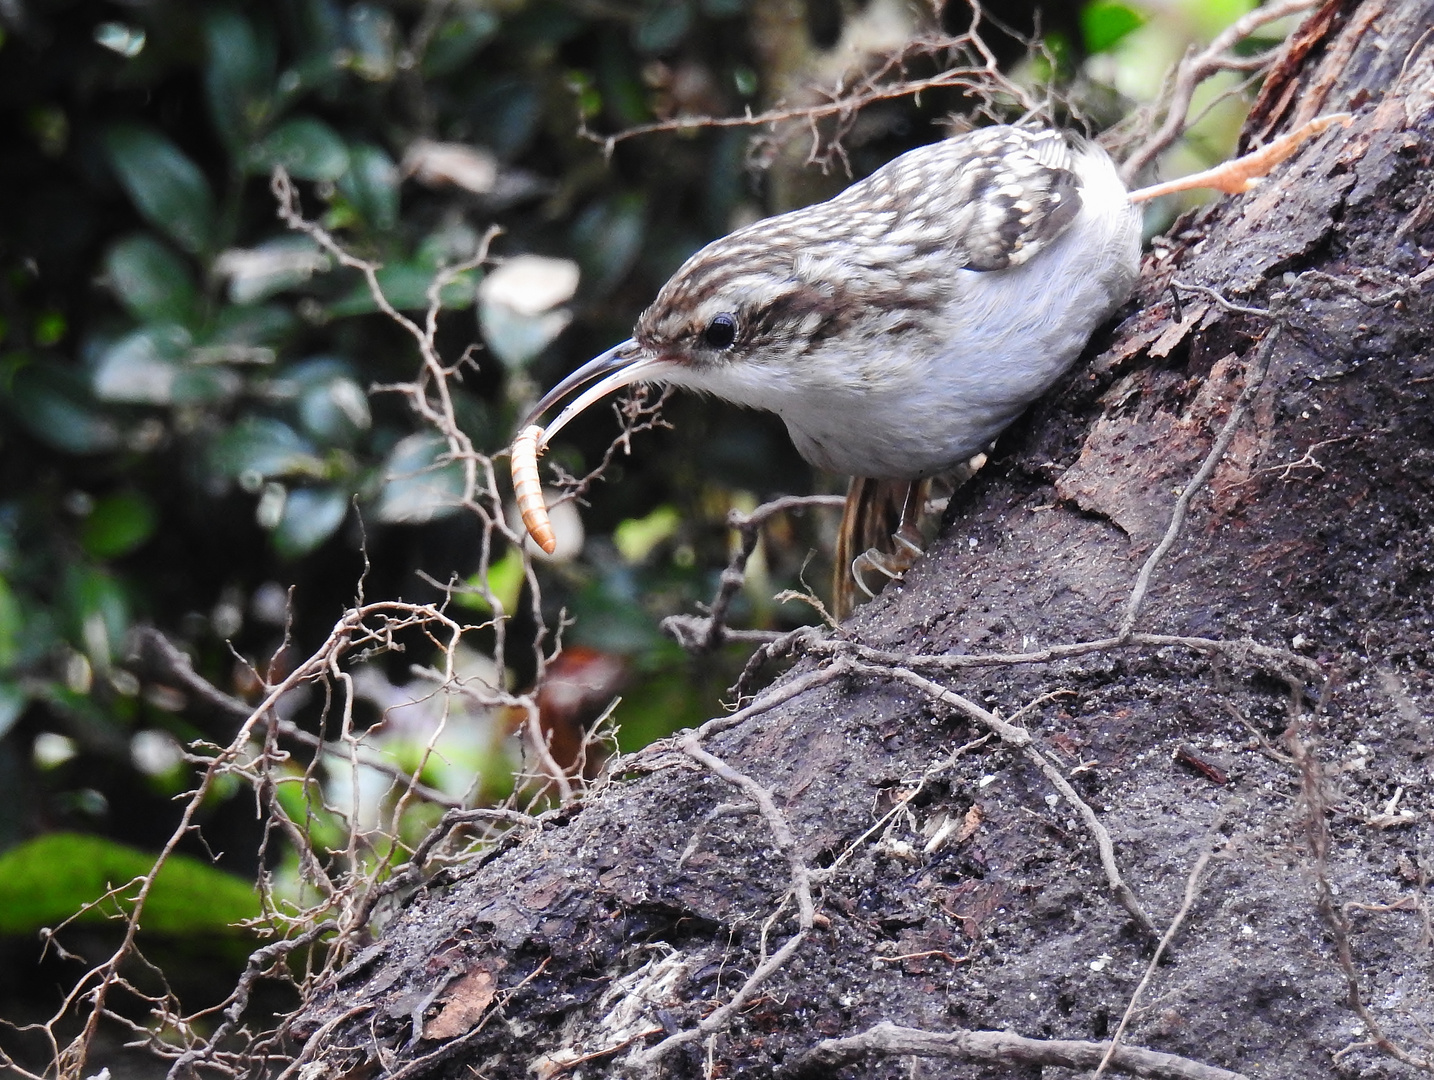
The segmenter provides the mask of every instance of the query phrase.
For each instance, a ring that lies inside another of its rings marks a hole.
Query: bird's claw
[[[876,594],[866,583],[864,576],[869,571],[878,572],[890,580],[900,580],[923,552],[920,533],[912,525],[904,525],[892,536],[894,551],[888,554],[874,547],[857,556],[852,562],[850,572],[855,583],[868,598],[873,598]]]

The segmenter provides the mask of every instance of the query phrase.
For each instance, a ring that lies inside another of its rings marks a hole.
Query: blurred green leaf
[[[40,347],[47,348],[57,344],[63,339],[67,330],[67,321],[62,312],[52,310],[39,313],[35,320],[33,331],[35,345]]]
[[[447,452],[447,443],[437,435],[415,434],[401,440],[390,454],[383,471],[384,484],[379,496],[376,513],[380,521],[419,523],[454,512],[462,496],[464,484],[463,470],[460,463],[440,460]]]
[[[343,822],[335,812],[328,808],[315,780],[302,774],[297,766],[290,766],[291,774],[274,785],[275,797],[292,820],[304,822],[308,840],[316,850],[341,850],[348,841],[349,833]]]
[[[207,180],[197,166],[166,136],[146,125],[127,122],[112,126],[107,133],[106,143],[115,173],[139,212],[186,251],[198,254],[212,245],[215,223],[214,198]]]
[[[90,393],[88,380],[71,370],[51,361],[40,361],[23,366],[13,377],[10,396],[11,410],[16,420],[38,439],[59,450],[77,454],[91,454],[111,451],[120,444],[122,430],[116,420],[97,405]]]
[[[563,309],[531,315],[521,314],[503,305],[484,305],[482,313],[481,326],[484,342],[508,369],[522,369],[561,334],[571,321],[571,313]]]
[[[276,344],[295,329],[297,322],[296,316],[289,308],[276,304],[251,306],[222,306],[207,340],[211,344],[255,345]]]
[[[70,122],[67,113],[61,108],[51,105],[37,105],[28,110],[25,120],[29,132],[34,138],[42,153],[47,157],[56,158],[63,154],[69,142],[70,136]]]
[[[526,578],[525,561],[519,549],[510,547],[502,558],[489,565],[485,584],[506,613],[515,612]],[[463,607],[485,612],[493,610],[482,593],[462,591],[453,593],[454,602]],[[483,583],[475,576],[466,583],[475,589]]]
[[[136,319],[142,322],[168,322],[189,326],[195,318],[198,295],[188,268],[181,258],[151,234],[141,233],[120,240],[108,250],[105,267],[107,279],[119,299]]]
[[[599,72],[599,88],[606,110],[620,124],[637,124],[652,118],[648,88],[643,81],[640,70],[627,56],[617,50],[615,39],[608,38]]]
[[[207,61],[204,67],[205,92],[214,125],[232,154],[236,154],[268,121],[273,106],[270,97],[274,88],[276,59],[274,43],[267,35],[261,36],[247,17],[235,8],[212,8],[204,14],[204,32],[207,49]]]
[[[626,690],[614,716],[618,729],[618,746],[622,753],[633,752],[684,727],[695,727],[707,717],[708,709],[700,697],[692,692],[692,681],[684,656],[674,655],[664,670],[645,675]]]
[[[574,630],[584,644],[603,652],[636,655],[661,647],[663,639],[653,619],[643,606],[638,574],[624,564],[604,567],[573,599],[571,608],[575,621]]]
[[[314,274],[330,268],[331,260],[310,238],[300,235],[279,235],[250,248],[225,250],[215,261],[214,272],[228,279],[228,297],[232,304],[249,305],[307,282]]]
[[[501,156],[510,157],[517,154],[539,134],[544,117],[544,88],[528,79],[510,78],[497,78],[476,88],[468,110],[473,123],[474,139]]]
[[[93,661],[107,663],[119,650],[130,625],[130,604],[123,582],[113,575],[94,566],[71,564],[64,572],[62,592],[66,609],[67,633],[73,643],[83,648]]]
[[[348,151],[342,139],[329,125],[314,117],[298,116],[286,121],[248,150],[248,164],[251,171],[266,173],[278,165],[295,177],[314,181],[337,180],[349,165]]]
[[[369,429],[372,419],[366,394],[356,381],[342,373],[335,373],[330,377],[305,387],[299,396],[299,415],[305,431],[315,438],[330,445],[349,446],[363,432]]]
[[[580,215],[573,229],[574,242],[577,246],[584,279],[600,293],[608,292],[626,275],[640,252],[646,230],[645,201],[642,195],[635,192],[593,204]]]
[[[92,37],[97,44],[127,59],[137,56],[143,50],[148,36],[143,29],[118,22],[107,21],[96,26]]]
[[[360,77],[370,81],[387,81],[393,78],[396,68],[395,54],[398,31],[392,12],[376,5],[360,2],[350,7],[347,12],[349,41],[352,52],[351,66]]]
[[[242,379],[235,372],[217,364],[184,364],[180,369],[171,387],[172,403],[178,406],[210,404],[222,402],[235,397],[242,388]]]
[[[479,232],[464,220],[450,218],[425,235],[415,250],[409,265],[424,267],[431,272],[470,259],[476,252],[481,241]],[[459,280],[472,281],[471,275]]]
[[[523,367],[557,337],[569,324],[572,314],[564,307],[575,295],[581,277],[578,265],[570,260],[520,254],[508,259],[485,277],[478,290],[480,325],[485,341],[509,369]]]
[[[1041,67],[1048,73],[1038,78],[1053,79],[1066,83],[1078,76],[1079,66],[1084,58],[1082,51],[1074,47],[1071,36],[1060,30],[1053,28],[1045,34]]]
[[[23,712],[29,700],[29,696],[21,684],[0,677],[0,739],[5,736]]]
[[[349,167],[339,179],[338,187],[372,228],[382,231],[392,230],[397,222],[399,209],[399,171],[391,157],[379,147],[362,142],[349,148]]]
[[[87,553],[98,559],[117,558],[135,550],[150,538],[157,524],[157,516],[151,501],[139,492],[127,492],[100,499],[86,518],[81,529],[81,542]]]
[[[377,276],[382,292],[392,306],[401,311],[425,311],[429,303],[427,293],[436,273],[431,267],[419,264],[395,264],[379,269]],[[331,316],[338,317],[370,313],[378,309],[365,281],[359,281],[351,291],[328,308]],[[449,310],[466,308],[474,304],[476,275],[466,271],[444,287],[441,293],[442,306]]]
[[[105,349],[95,365],[93,385],[96,396],[105,401],[164,405],[173,402],[175,382],[181,371],[180,361],[190,344],[189,336],[182,328],[170,325],[147,325],[123,336]]]
[[[627,562],[635,564],[644,560],[654,547],[676,535],[682,520],[679,510],[670,503],[656,508],[643,518],[623,520],[613,532],[613,541],[619,552]]]
[[[0,671],[8,670],[16,661],[19,654],[19,643],[23,628],[23,621],[20,603],[10,586],[4,578],[0,578]]]
[[[308,553],[321,545],[342,525],[349,507],[349,497],[345,492],[331,487],[298,488],[289,493],[282,516],[272,535],[275,548],[284,558],[295,558]]]
[[[262,478],[291,475],[318,476],[323,474],[323,464],[310,443],[282,421],[270,418],[248,417],[223,433],[215,442],[211,450],[211,464],[218,472],[238,478],[248,474]]]
[[[1191,20],[1198,29],[1199,35],[1208,39],[1212,37],[1258,5],[1258,0],[1183,0],[1176,5],[1179,19]]]
[[[474,7],[461,9],[445,22],[434,35],[422,60],[422,71],[426,77],[433,78],[451,74],[470,61],[474,54],[497,34],[500,24],[497,15],[485,7]]]
[[[302,52],[296,66],[303,84],[307,86],[325,86],[335,83],[344,74],[340,58],[345,47],[346,29],[343,9],[331,0],[292,0],[289,9],[297,32],[294,36],[294,43]]]
[[[1145,16],[1127,5],[1116,0],[1096,0],[1084,7],[1081,12],[1081,25],[1086,51],[1092,54],[1107,51],[1132,31],[1144,24]]]
[[[30,934],[41,928],[58,924],[107,892],[151,871],[156,856],[100,837],[56,831],[13,848],[0,857],[0,934]],[[153,932],[187,935],[231,931],[236,923],[262,915],[259,899],[252,884],[185,855],[172,854],[158,872],[141,917],[142,928]],[[88,923],[104,922],[119,910],[131,911],[136,888],[130,887],[118,899],[84,913],[78,921]]]

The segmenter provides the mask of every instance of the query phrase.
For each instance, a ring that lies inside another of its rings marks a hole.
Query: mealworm
[[[542,486],[537,463],[544,432],[539,425],[530,425],[522,430],[514,440],[511,449],[511,472],[515,497],[525,527],[533,539],[545,553],[552,555],[556,548],[557,542],[544,500]]]

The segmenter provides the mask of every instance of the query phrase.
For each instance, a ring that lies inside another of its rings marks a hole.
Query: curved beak
[[[540,417],[569,395],[585,386],[585,390],[561,411],[551,424],[542,430],[541,446],[545,447],[558,431],[591,405],[619,389],[635,383],[659,379],[671,369],[672,363],[646,353],[634,339],[628,339],[596,357],[571,373],[545,395],[521,425],[520,430],[539,423]]]

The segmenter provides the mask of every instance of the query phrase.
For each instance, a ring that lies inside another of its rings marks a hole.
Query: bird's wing
[[[955,189],[947,193],[954,210],[948,224],[951,247],[963,252],[967,269],[993,271],[1025,263],[1058,237],[1074,219],[1081,207],[1080,179],[1074,168],[1074,153],[1065,135],[1053,130],[1033,131],[1013,127],[992,127],[973,131],[935,146],[933,166],[939,167],[944,157]]]

